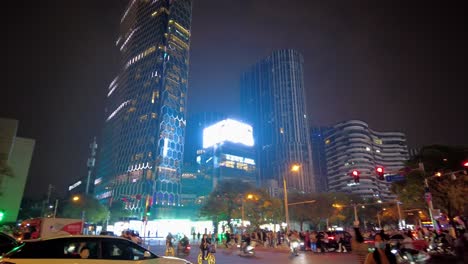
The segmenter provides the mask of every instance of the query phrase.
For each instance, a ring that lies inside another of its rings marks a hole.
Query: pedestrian
[[[359,264],[363,264],[365,262],[368,252],[368,247],[366,243],[364,243],[364,239],[359,229],[359,222],[355,220],[354,227],[354,231],[352,235],[353,239],[352,237],[351,245],[353,253],[357,256],[357,260]]]
[[[199,231],[197,234],[197,240],[200,240],[201,235]]]
[[[193,240],[194,241],[195,241],[196,235],[195,231],[194,230],[192,234]]]
[[[305,251],[309,251],[311,250],[310,243],[310,232],[308,229],[305,233],[304,238]]]
[[[375,235],[374,240],[375,249],[373,253],[368,253],[366,259],[364,263],[367,264],[389,264],[391,263],[385,251],[386,245],[386,244],[383,239],[382,234],[379,233]]]
[[[312,252],[317,252],[317,233],[318,232],[314,231],[310,234],[310,238],[311,248]]]

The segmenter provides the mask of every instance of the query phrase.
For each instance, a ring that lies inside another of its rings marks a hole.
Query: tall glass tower
[[[241,110],[243,115],[253,126],[254,136],[257,148],[257,166],[259,170],[260,182],[264,187],[272,180],[283,183],[283,176],[286,180],[288,189],[294,189],[298,191],[315,192],[315,182],[312,170],[311,148],[303,78],[303,56],[295,50],[288,49],[275,51],[268,57],[256,64],[241,77]],[[296,171],[291,171],[292,165],[299,165],[300,169]]]
[[[121,64],[120,72],[110,84],[107,92],[106,117],[103,134],[101,151],[99,153],[96,180],[96,195],[98,199],[107,200],[110,205],[116,201],[124,201],[126,208],[132,211],[135,216],[142,215],[149,204],[158,205],[160,209],[176,207],[180,205],[180,184],[185,136],[187,91],[188,82],[190,35],[192,0],[151,0],[145,1],[131,0],[121,19],[121,32],[115,43],[121,52]]]

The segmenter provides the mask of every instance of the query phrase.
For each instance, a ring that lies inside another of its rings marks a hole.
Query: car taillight
[[[336,239],[334,237],[330,236],[329,235],[328,239],[332,240]]]
[[[191,247],[189,246],[187,246],[187,249],[191,249]]]

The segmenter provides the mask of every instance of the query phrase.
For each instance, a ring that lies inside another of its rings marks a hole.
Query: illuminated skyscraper
[[[192,0],[153,0],[147,1],[131,0],[121,19],[121,32],[115,43],[121,52],[120,72],[110,84],[107,93],[106,116],[101,149],[99,153],[96,180],[96,194],[98,198],[109,202],[124,201],[127,209],[132,210],[134,216],[142,215],[148,203],[159,206],[159,217],[163,216],[162,209],[180,206],[180,179],[184,148],[186,117],[186,108],[189,65],[189,54]]]
[[[312,170],[311,147],[308,124],[303,77],[303,56],[295,50],[279,50],[274,52],[268,57],[255,65],[241,77],[241,92],[242,114],[253,126],[254,135],[257,153],[257,165],[260,177],[260,184],[265,185],[272,179],[282,184],[283,175],[286,178],[288,189],[295,189],[301,191],[315,191],[315,182]],[[291,167],[296,164],[301,168],[295,172],[291,172]]]

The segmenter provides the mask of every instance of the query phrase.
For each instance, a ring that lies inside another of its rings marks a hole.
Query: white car
[[[129,240],[120,237],[102,236],[81,236],[67,236],[25,241],[21,244],[0,258],[0,264],[46,264],[89,264],[93,263],[100,264],[122,264],[126,263],[145,264],[192,264],[190,261],[179,258],[158,256]]]

